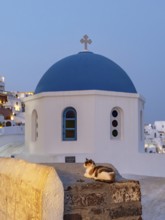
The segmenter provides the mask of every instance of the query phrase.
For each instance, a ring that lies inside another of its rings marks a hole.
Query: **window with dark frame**
[[[77,140],[77,114],[75,109],[71,107],[69,107],[65,109],[63,113],[63,140],[68,141],[73,141]]]

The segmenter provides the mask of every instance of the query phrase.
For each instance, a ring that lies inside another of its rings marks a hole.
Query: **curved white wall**
[[[26,110],[25,115],[26,119],[25,136],[26,151],[30,156],[33,161],[64,162],[67,155],[76,156],[76,162],[83,162],[86,157],[90,157],[96,160],[96,162],[102,162],[111,163],[122,173],[128,173],[148,175],[159,176],[165,176],[163,168],[165,165],[164,155],[156,154],[150,154],[142,153],[144,148],[143,135],[142,131],[143,125],[143,118],[144,100],[137,94],[132,94],[112,92],[96,91],[74,91],[70,92],[55,92],[43,93],[35,95],[26,99]],[[62,141],[62,116],[63,110],[67,107],[72,107],[76,109],[77,113],[77,141]],[[121,116],[122,135],[120,140],[111,139],[110,131],[110,116],[111,110],[115,107],[120,108],[122,113]],[[36,141],[32,140],[31,137],[32,114],[33,110],[36,110],[38,115],[38,137]]]

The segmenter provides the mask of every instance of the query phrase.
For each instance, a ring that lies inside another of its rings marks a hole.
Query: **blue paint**
[[[137,93],[134,85],[129,77],[123,69],[115,63],[109,59],[103,56],[89,52],[80,52],[80,53],[73,55],[67,57],[59,61],[52,66],[48,70],[42,77],[39,82],[35,90],[35,94],[43,92],[58,91],[63,91],[96,90],[111,91],[120,92],[133,93]]]

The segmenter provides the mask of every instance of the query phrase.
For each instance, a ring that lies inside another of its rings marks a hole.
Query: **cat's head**
[[[96,165],[94,161],[91,159],[87,159],[86,157],[86,161],[84,163],[84,167],[86,168],[91,166],[95,166]]]

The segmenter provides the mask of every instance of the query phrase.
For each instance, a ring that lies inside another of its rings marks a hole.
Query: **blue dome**
[[[49,68],[47,72],[43,75],[38,84],[35,90],[35,94],[43,92],[60,91],[65,91],[86,90],[99,90],[121,92],[132,93],[136,93],[136,90],[131,80],[128,76],[124,70],[115,63],[109,59],[103,56],[95,54],[91,52],[81,52],[77,54],[69,56],[59,61]]]

